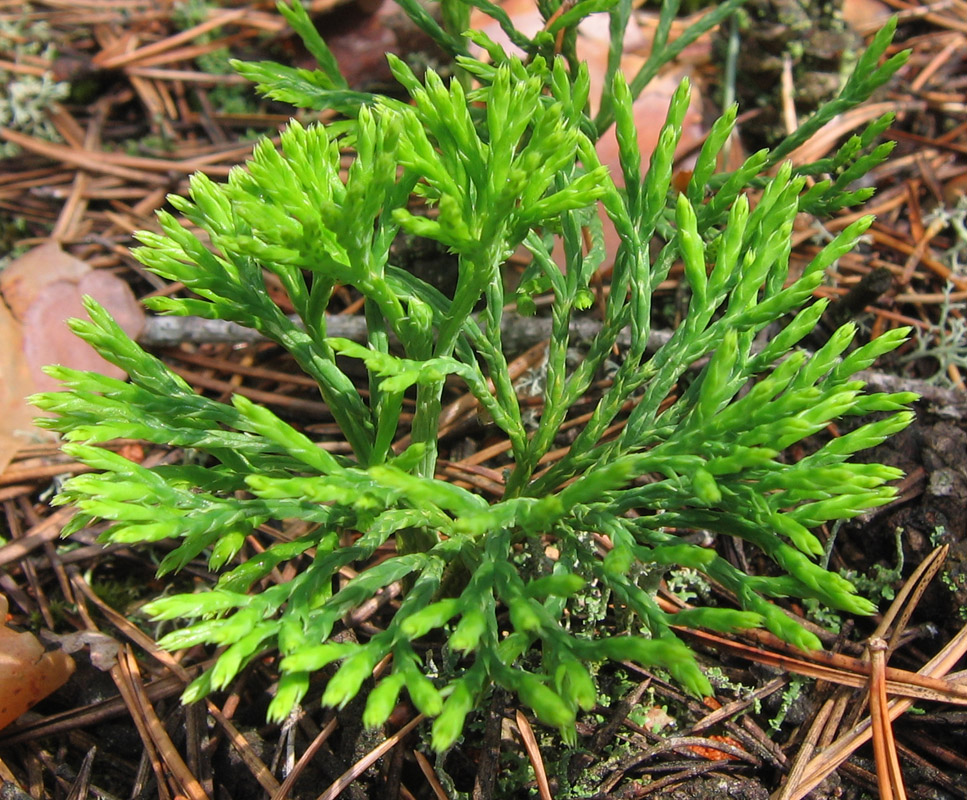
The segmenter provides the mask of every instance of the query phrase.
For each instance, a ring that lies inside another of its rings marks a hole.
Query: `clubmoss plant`
[[[774,151],[755,152],[735,173],[717,173],[716,156],[735,125],[734,107],[713,126],[684,192],[672,189],[672,163],[690,93],[686,81],[678,88],[644,178],[630,103],[662,62],[684,43],[666,41],[676,4],[665,5],[653,58],[629,84],[613,64],[596,118],[588,113],[589,71],[573,57],[574,26],[586,14],[608,8],[617,49],[632,5],[586,0],[555,16],[553,3],[542,3],[548,30],[527,40],[487,0],[474,0],[503,22],[527,59],[510,56],[479,32],[462,36],[470,6],[444,3],[445,29],[409,0],[403,6],[455,56],[460,75],[446,83],[432,70],[420,79],[398,58],[389,61],[408,102],[349,91],[299,3],[280,7],[322,65],[314,72],[267,64],[240,66],[269,94],[307,107],[336,109],[345,118],[324,124],[289,124],[278,148],[265,139],[223,185],[196,174],[187,198],[170,198],[187,223],[160,212],[161,233],[142,233],[137,258],[155,273],[185,285],[196,297],[149,299],[154,311],[226,319],[252,327],[285,348],[316,382],[353,455],[333,455],[291,424],[239,394],[228,405],[199,395],[160,360],[139,348],[93,301],[74,331],[130,375],[130,382],[53,366],[68,391],[37,397],[69,453],[96,471],[69,479],[57,501],[80,508],[67,533],[105,519],[104,542],[176,541],[159,571],[175,571],[203,554],[221,577],[212,589],[157,599],[146,608],[155,619],[195,619],[161,641],[169,649],[208,644],[224,648],[215,665],[186,688],[187,702],[228,685],[246,662],[276,650],[281,679],[268,715],[279,721],[306,695],[312,673],[331,668],[322,703],[342,708],[388,656],[389,666],[367,698],[363,721],[373,727],[385,722],[402,690],[432,721],[433,746],[448,749],[488,686],[502,685],[573,744],[576,714],[597,702],[589,664],[611,658],[664,669],[695,695],[712,691],[692,651],[672,631],[671,624],[731,631],[762,626],[801,648],[820,642],[769,600],[774,597],[812,598],[854,614],[874,611],[844,578],[817,565],[821,544],[810,529],[890,501],[898,470],[849,459],[910,423],[912,394],[868,394],[852,376],[905,339],[899,329],[850,350],[855,328],[845,325],[814,355],[795,349],[826,308],[811,298],[827,267],[853,246],[871,219],[850,224],[796,276],[788,268],[795,215],[828,212],[869,196],[850,185],[889,152],[873,141],[890,121],[884,117],[821,163],[795,170],[781,158],[832,116],[864,99],[905,61],[903,53],[880,65],[893,25],[877,36],[840,95]],[[510,442],[503,496],[495,501],[435,476],[441,399],[446,380],[462,383]],[[549,294],[552,325],[540,422],[526,430],[500,335],[506,298],[501,267],[522,244],[533,256],[515,299],[522,312],[534,312],[536,293]],[[733,593],[739,606],[664,613],[636,576],[668,567],[694,568]],[[390,245],[400,233],[437,241],[455,253],[460,274],[451,297],[389,263]],[[657,352],[648,352],[653,293],[679,262],[692,295],[683,323]],[[614,265],[598,331],[579,365],[568,362],[569,323],[592,306],[591,279],[607,257]],[[367,344],[327,336],[325,312],[336,285],[350,286],[366,300]],[[549,463],[561,429],[628,328],[632,341],[575,440]],[[366,638],[337,637],[346,615],[397,581],[406,591],[386,628]],[[696,530],[741,537],[776,563],[775,576],[750,575],[686,536]],[[631,622],[579,632],[568,625],[567,605],[591,583]],[[202,462],[145,467],[99,446],[122,436],[202,453]],[[264,522],[302,520],[307,532],[236,564],[244,539]],[[844,415],[883,415],[793,461],[782,453]],[[598,162],[593,143],[615,120],[625,189]],[[434,681],[425,675],[417,639],[445,647],[454,669]],[[557,556],[541,571],[517,555],[534,540],[554,544]],[[299,318],[290,320],[265,289],[267,271],[280,280]],[[599,206],[620,234],[616,253],[604,253]],[[295,560],[293,579],[262,589],[271,570]],[[358,362],[370,378],[365,394],[344,370],[345,359]],[[400,430],[405,397],[416,402],[410,430]],[[393,541],[396,554],[373,564],[374,553]],[[429,217],[410,210],[415,198],[434,209]],[[487,50],[487,62],[469,54],[469,40]],[[725,3],[709,15],[713,23],[737,4]],[[349,581],[337,577],[349,565],[359,572]]]

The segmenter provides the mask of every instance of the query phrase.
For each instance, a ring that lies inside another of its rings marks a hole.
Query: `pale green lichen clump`
[[[70,92],[69,83],[56,80],[51,72],[45,72],[40,76],[0,69],[0,126],[49,141],[60,141],[60,137],[47,116],[50,105],[66,99]],[[23,55],[39,57],[53,63],[57,51],[51,41],[49,28],[43,20],[31,20],[26,17],[29,6],[21,10],[21,17],[16,19],[0,19],[0,53],[4,53],[4,59],[15,63]],[[11,143],[3,141],[0,145],[0,157],[9,158],[19,153],[19,148]]]

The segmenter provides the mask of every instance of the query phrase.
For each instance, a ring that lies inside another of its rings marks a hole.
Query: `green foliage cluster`
[[[631,0],[584,0],[558,16],[534,40],[522,36],[489,0],[472,0],[503,23],[527,58],[513,57],[478,31],[464,34],[470,5],[446,2],[442,28],[413,0],[403,7],[455,56],[460,75],[447,83],[430,70],[420,79],[398,58],[389,61],[408,102],[351,92],[298,2],[280,8],[321,63],[316,72],[266,64],[238,66],[273,97],[346,115],[329,124],[289,125],[278,148],[266,140],[222,185],[196,174],[188,197],[170,200],[202,237],[167,212],[159,215],[162,233],[142,233],[137,258],[151,270],[190,289],[194,298],[156,297],[147,302],[154,311],[232,320],[257,330],[286,349],[313,378],[353,452],[335,456],[269,410],[236,394],[229,405],[205,397],[132,341],[93,301],[74,331],[131,376],[129,382],[53,366],[68,391],[37,397],[69,453],[96,471],[69,479],[57,501],[80,509],[68,532],[106,519],[105,542],[176,541],[159,569],[169,573],[204,555],[221,577],[212,589],[157,599],[146,609],[156,620],[194,619],[163,638],[168,649],[207,644],[223,648],[217,663],[186,689],[188,702],[227,686],[248,661],[277,648],[281,679],[268,715],[281,720],[306,694],[312,673],[329,668],[323,704],[344,707],[387,656],[392,662],[366,700],[364,722],[384,723],[402,691],[433,721],[432,742],[439,751],[452,745],[487,687],[502,685],[573,744],[576,715],[597,702],[590,664],[611,658],[664,669],[695,695],[711,691],[693,652],[672,632],[671,623],[726,631],[762,627],[803,648],[820,642],[769,601],[774,597],[812,598],[854,614],[874,611],[846,580],[815,563],[823,548],[810,529],[890,501],[897,470],[849,459],[909,424],[911,394],[868,394],[852,376],[904,340],[902,329],[850,350],[855,327],[846,324],[811,356],[796,347],[822,316],[825,302],[809,303],[826,270],[871,224],[867,217],[848,226],[796,276],[788,268],[795,215],[832,211],[868,197],[852,183],[889,152],[873,141],[890,120],[880,119],[822,163],[796,170],[780,161],[830,117],[865,99],[904,62],[905,53],[878,64],[892,38],[892,25],[878,35],[840,96],[775,151],[754,153],[733,173],[716,172],[716,156],[735,126],[734,107],[713,125],[685,192],[672,190],[672,161],[690,95],[681,84],[643,178],[631,103],[652,74],[685,43],[667,41],[677,3],[666,3],[652,59],[629,83],[617,69],[619,44],[631,13]],[[496,502],[435,477],[441,396],[447,379],[461,381],[511,443],[504,496]],[[549,293],[552,322],[542,414],[534,430],[526,428],[500,336],[506,297],[500,269],[521,244],[533,255],[515,299],[523,312],[534,312],[536,293]],[[697,607],[670,617],[639,579],[645,567],[694,569],[735,593],[740,609]],[[437,241],[457,255],[459,276],[452,298],[390,263],[390,245],[400,233]],[[573,58],[574,26],[586,13],[609,12],[615,52],[599,114],[590,116],[588,68]],[[647,352],[653,294],[675,263],[682,263],[692,297],[684,321],[660,351]],[[550,467],[541,466],[574,406],[585,397],[622,331],[631,328],[631,345],[576,439]],[[590,281],[608,257],[614,270],[600,328],[581,364],[568,363],[569,323],[591,304]],[[345,616],[397,581],[407,589],[386,629],[364,639],[338,636]],[[327,336],[325,312],[336,285],[351,286],[365,298],[366,345]],[[776,563],[775,577],[750,576],[687,535],[698,530],[743,538]],[[98,446],[122,436],[190,450],[203,460],[146,467]],[[624,610],[625,625],[605,621],[590,631],[571,627],[568,603],[591,588]],[[792,463],[782,453],[842,415],[883,415]],[[266,522],[302,519],[306,533],[234,564],[247,535]],[[615,120],[624,188],[598,162],[594,142]],[[426,638],[444,647],[445,675],[428,678],[416,641]],[[559,556],[541,566],[516,557],[526,543],[553,540]],[[279,278],[298,314],[293,322],[266,292],[265,272]],[[416,400],[409,447],[394,449],[406,397]],[[616,253],[605,254],[599,207],[621,237]],[[297,559],[294,579],[264,588],[270,571]],[[344,371],[345,359],[359,363],[370,379],[365,394]],[[721,4],[701,25],[713,25],[738,3]],[[689,370],[694,377],[673,403],[664,403]],[[397,554],[373,564],[374,553],[392,540]],[[430,217],[411,212],[414,197],[435,209]],[[470,55],[470,41],[487,51],[487,61]],[[353,564],[360,572],[349,581],[337,576]],[[760,350],[753,343],[770,325],[773,330]]]

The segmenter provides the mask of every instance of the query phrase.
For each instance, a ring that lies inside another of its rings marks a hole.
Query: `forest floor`
[[[362,730],[360,699],[338,712],[319,707],[320,684],[314,683],[302,713],[283,725],[265,724],[265,707],[278,676],[271,656],[250,665],[229,688],[203,703],[182,708],[177,695],[211,654],[193,649],[173,657],[159,649],[138,607],[166,587],[155,576],[158,548],[100,547],[93,529],[57,540],[70,511],[48,504],[57,481],[82,469],[45,438],[23,439],[24,411],[13,408],[40,365],[75,347],[55,330],[94,273],[112,278],[138,298],[179,291],[147,272],[128,254],[136,230],[157,228],[154,215],[169,193],[185,194],[188,176],[199,168],[217,180],[247,156],[257,135],[275,136],[291,115],[283,106],[263,101],[229,67],[227,58],[311,62],[270,2],[162,4],[145,0],[37,0],[29,4],[0,0],[0,62],[11,106],[23,112],[0,128],[4,158],[0,164],[0,242],[10,259],[54,239],[61,245],[20,270],[23,319],[0,315],[0,504],[0,591],[8,600],[7,625],[73,651],[74,672],[62,686],[0,732],[0,798],[354,798],[672,798],[676,800],[904,797],[867,740],[893,733],[908,798],[967,798],[967,694],[937,680],[945,674],[967,687],[967,586],[967,321],[967,3],[861,0],[845,5],[856,36],[869,38],[889,12],[901,16],[893,50],[912,48],[912,59],[867,111],[838,121],[811,144],[810,160],[824,156],[842,138],[886,110],[897,110],[894,155],[868,177],[879,190],[866,206],[827,220],[804,220],[796,233],[796,258],[808,259],[828,236],[865,212],[878,217],[861,247],[841,259],[818,294],[836,298],[868,338],[903,323],[916,331],[907,346],[865,376],[876,390],[911,388],[922,395],[914,425],[866,457],[906,471],[896,502],[824,534],[833,567],[850,574],[883,612],[874,619],[850,619],[791,604],[788,608],[822,629],[829,656],[807,655],[762,638],[687,634],[713,677],[717,693],[703,705],[637,667],[602,670],[598,678],[608,703],[579,719],[579,749],[568,752],[499,691],[492,694],[458,745],[441,758],[433,756],[414,710],[402,705],[378,734]],[[116,308],[140,339],[199,391],[221,399],[240,391],[319,436],[331,435],[325,408],[304,379],[270,342],[205,342],[186,329],[167,342],[122,296]],[[355,86],[376,90],[387,83],[382,52],[438,58],[389,5],[312,0],[309,8]],[[494,440],[485,422],[470,412],[441,441],[444,473],[465,480]],[[673,75],[691,73],[711,119],[719,73],[708,38],[688,50]],[[27,334],[28,319],[55,339],[51,350],[14,359],[15,337]],[[883,688],[894,699],[891,724],[867,725],[868,696]],[[867,642],[874,632],[890,640],[890,672],[868,657]],[[658,293],[672,327],[681,276],[675,272]],[[165,455],[142,443],[124,442],[127,457],[152,464]],[[670,575],[666,597],[710,590]],[[756,562],[734,541],[721,541],[720,552],[741,563]],[[334,303],[347,318],[359,312],[359,300],[346,291]],[[212,580],[201,561],[183,572],[189,584]],[[522,347],[522,370],[541,358],[536,340]],[[655,16],[645,9],[638,20],[645,38]],[[355,623],[377,629],[385,609]],[[104,295],[125,294],[105,277]]]

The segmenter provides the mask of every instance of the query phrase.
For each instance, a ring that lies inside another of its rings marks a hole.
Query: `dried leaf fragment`
[[[13,317],[20,323],[22,339],[22,357],[30,374],[32,385],[27,393],[55,390],[60,386],[41,371],[45,365],[57,363],[77,369],[95,370],[119,378],[125,377],[122,371],[100,358],[89,346],[78,339],[65,324],[70,317],[87,317],[82,305],[83,295],[90,295],[109,310],[129,335],[136,339],[144,324],[144,314],[127,283],[108,271],[94,270],[85,262],[67,253],[55,241],[49,241],[29,251],[9,264],[0,274],[0,292]]]
[[[0,729],[5,727],[38,702],[54,692],[68,680],[75,668],[73,660],[61,650],[45,652],[43,645],[30,633],[20,633],[5,625],[9,601],[0,594],[0,616],[5,622],[0,628]]]

